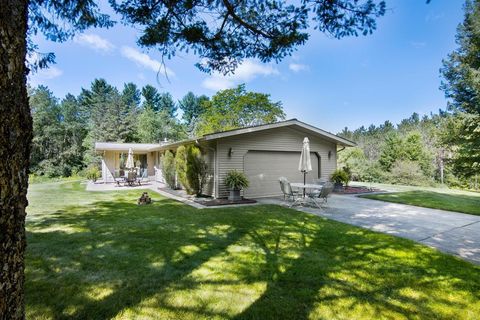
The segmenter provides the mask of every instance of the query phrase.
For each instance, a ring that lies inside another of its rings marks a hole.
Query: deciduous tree
[[[229,130],[243,127],[268,123],[272,123],[285,118],[285,114],[282,107],[281,102],[274,102],[270,100],[270,96],[267,94],[252,92],[247,92],[244,85],[239,85],[238,87],[217,92],[209,101],[204,102],[205,110],[201,116],[196,129],[197,135],[201,135],[219,131]]]

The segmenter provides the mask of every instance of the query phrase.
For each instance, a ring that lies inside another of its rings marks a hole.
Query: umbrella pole
[[[304,187],[306,183],[306,171],[304,171]],[[305,199],[305,188],[303,188],[303,196]]]

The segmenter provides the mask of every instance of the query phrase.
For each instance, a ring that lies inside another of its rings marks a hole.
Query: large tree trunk
[[[25,314],[24,299],[24,255],[26,246],[25,229],[25,221],[27,201],[28,172],[32,124],[27,95],[26,84],[26,78],[28,71],[25,65],[28,0],[0,0],[0,319],[23,319]]]

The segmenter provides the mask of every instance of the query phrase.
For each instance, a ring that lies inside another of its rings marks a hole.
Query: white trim
[[[269,124],[237,129],[229,131],[222,132],[205,135],[203,138],[207,141],[217,139],[254,132],[283,127],[292,126],[297,126],[313,132],[323,137],[333,141],[340,145],[347,146],[357,146],[354,142],[348,140],[331,133],[310,125],[295,119],[285,121]]]

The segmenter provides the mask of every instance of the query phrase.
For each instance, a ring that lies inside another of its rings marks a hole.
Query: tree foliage
[[[231,72],[244,58],[258,58],[262,61],[278,60],[292,53],[296,46],[304,43],[308,37],[306,29],[310,27],[308,19],[312,16],[313,26],[324,32],[328,32],[339,38],[360,33],[367,34],[376,28],[375,18],[385,14],[385,2],[372,0],[304,0],[290,4],[270,0],[233,2],[228,0],[216,1],[177,1],[125,0],[121,2],[110,0],[110,4],[116,12],[121,14],[125,22],[133,24],[143,30],[138,43],[145,46],[159,48],[165,57],[171,57],[177,50],[184,51],[192,50],[196,55],[206,60],[199,69]],[[26,80],[28,69],[25,65],[28,50],[31,71],[55,61],[54,53],[41,54],[32,39],[39,31],[49,40],[61,42],[73,37],[75,33],[91,27],[109,27],[114,24],[107,15],[101,13],[97,3],[92,0],[64,1],[60,0],[4,0],[0,6],[0,34],[4,35],[0,49],[2,61],[0,88],[0,106],[7,105],[13,110],[1,120],[0,140],[9,141],[17,139],[15,149],[7,146],[9,157],[0,170],[0,176],[4,176],[7,182],[0,198],[2,213],[0,229],[8,231],[1,246],[2,250],[1,264],[2,280],[8,280],[4,287],[8,288],[9,303],[0,305],[0,312],[7,318],[24,318],[23,267],[25,247],[25,212],[28,181],[27,175],[29,163],[32,130],[28,107]],[[115,93],[116,109],[122,112],[132,106],[123,103]],[[125,118],[116,118],[123,126]],[[100,132],[88,136],[91,141]],[[22,125],[17,125],[18,118],[24,121]],[[97,100],[97,106],[105,102]],[[95,119],[101,116],[95,111]],[[118,134],[123,135],[123,127]],[[121,136],[126,140],[132,137]],[[109,112],[107,117],[114,118]]]
[[[210,133],[234,129],[249,126],[276,122],[285,118],[285,114],[283,110],[281,102],[272,102],[268,94],[252,92],[247,92],[244,85],[239,85],[238,87],[217,92],[210,100],[204,102],[205,110],[201,115],[196,128],[197,135],[202,135]]]
[[[143,31],[138,41],[141,46],[158,48],[165,57],[174,56],[178,51],[185,52],[192,51],[198,56],[203,58],[203,62],[197,65],[201,70],[210,71],[214,70],[224,73],[232,72],[244,58],[257,58],[264,62],[273,60],[277,61],[291,54],[297,46],[304,44],[307,40],[309,28],[318,30],[337,38],[361,34],[366,35],[376,29],[376,18],[385,14],[385,2],[373,0],[304,0],[297,2],[283,2],[268,0],[233,2],[229,0],[215,1],[179,1],[175,2],[134,0],[120,1],[111,0],[114,10],[122,15],[124,22],[141,27]]]
[[[205,102],[210,99],[204,95],[200,96],[196,96],[193,92],[188,92],[179,102],[179,108],[183,111],[182,118],[186,126],[189,135],[192,135],[195,129],[195,126],[198,121],[200,117],[205,111]]]
[[[444,163],[449,156],[441,137],[449,134],[446,124],[454,121],[455,116],[444,111],[440,110],[438,114],[433,114],[421,118],[415,113],[411,116],[400,121],[396,126],[388,121],[378,126],[372,125],[367,128],[363,126],[353,131],[346,128],[338,134],[358,143],[358,148],[349,148],[339,153],[339,164],[351,168],[353,180],[401,183],[407,181],[405,171],[409,169],[407,163],[415,163],[412,167],[412,175],[416,180],[409,184],[431,184],[435,179],[439,182],[443,180],[450,184],[457,185],[458,180],[450,174],[452,169]]]
[[[187,148],[182,145],[177,148],[175,155],[175,167],[178,181],[188,193],[192,193],[189,182],[187,178]]]
[[[39,87],[30,91],[30,103],[32,111],[34,132],[34,137],[32,142],[31,165],[32,171],[42,175],[51,176],[69,176],[79,171],[83,168],[83,154],[84,150],[82,143],[87,133],[85,125],[86,121],[80,109],[80,105],[74,96],[69,94],[59,104],[58,100],[48,88],[40,85]]]
[[[458,48],[449,55],[443,62],[443,67],[441,71],[444,80],[441,87],[445,92],[446,97],[450,100],[449,107],[457,116],[460,126],[455,126],[456,134],[444,136],[444,142],[449,145],[454,153],[452,161],[456,173],[466,177],[470,177],[478,175],[480,171],[480,59],[480,0],[467,0],[465,6],[465,15],[463,23],[458,26],[456,40]]]
[[[189,145],[186,150],[187,167],[186,168],[186,176],[188,183],[190,191],[198,196],[202,194],[205,185],[207,181],[207,174],[208,174],[206,161],[204,159],[201,150],[197,147],[193,145]]]
[[[171,151],[167,150],[162,157],[162,166],[163,174],[165,181],[170,188],[175,189],[176,187],[175,166],[175,159],[173,154]]]

